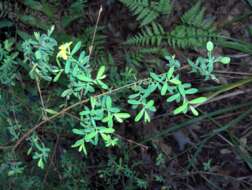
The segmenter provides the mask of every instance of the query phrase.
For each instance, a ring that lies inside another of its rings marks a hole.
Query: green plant
[[[160,0],[156,1],[148,0],[119,0],[124,4],[125,4],[134,15],[137,16],[136,20],[139,21],[140,21],[140,26],[143,26],[148,24],[152,22],[159,16],[164,14],[168,15],[171,11],[172,9],[172,5],[170,1],[171,0]]]
[[[142,163],[134,163],[131,167],[129,164],[129,158],[125,157],[126,158],[120,158],[118,159],[114,157],[109,157],[107,164],[105,168],[101,170],[99,170],[99,177],[103,179],[108,186],[107,188],[109,189],[113,189],[117,186],[119,181],[124,181],[125,185],[124,187],[128,188],[129,189],[136,189],[138,188],[143,189],[147,189],[148,185],[147,181],[141,177],[141,174],[137,172],[135,168]]]
[[[63,76],[63,71],[66,78],[69,82],[65,90],[61,93],[61,97],[71,100],[73,95],[79,99],[88,98],[83,103],[90,101],[90,107],[86,106],[79,112],[80,118],[80,124],[83,128],[73,128],[72,132],[82,138],[77,140],[72,147],[76,147],[87,156],[86,143],[90,143],[94,145],[98,145],[100,135],[106,146],[116,146],[118,139],[112,137],[115,131],[114,126],[114,121],[121,123],[126,119],[130,117],[130,113],[121,112],[121,108],[113,106],[113,99],[109,95],[118,89],[95,95],[96,91],[109,89],[108,85],[102,81],[106,78],[105,71],[105,66],[101,66],[93,78],[93,72],[89,62],[89,57],[84,51],[80,51],[81,46],[80,42],[76,43],[72,49],[71,47],[72,41],[59,46],[59,51],[56,56],[56,65],[51,64],[51,59],[55,53],[54,51],[57,44],[56,40],[50,36],[53,31],[53,27],[45,34],[34,33],[36,41],[32,40],[27,40],[23,43],[24,59],[24,63],[30,64],[30,77],[37,82],[41,80],[59,82]],[[174,57],[167,56],[168,63],[167,65],[169,69],[163,74],[150,73],[150,78],[144,81],[139,81],[133,85],[126,85],[125,88],[132,86],[135,93],[129,96],[128,103],[131,104],[133,109],[140,109],[135,118],[135,122],[141,121],[142,117],[145,122],[151,122],[151,117],[150,113],[156,111],[154,99],[149,99],[155,91],[159,92],[161,96],[167,96],[167,103],[176,102],[182,104],[173,110],[174,115],[181,113],[187,113],[189,109],[196,117],[198,113],[194,106],[204,103],[208,98],[204,97],[188,98],[198,92],[197,88],[192,88],[190,83],[183,83],[180,79],[178,72],[181,65]],[[38,160],[38,166],[44,169],[44,163],[48,157],[49,150],[35,135],[30,138],[31,146],[28,152],[30,154],[33,148],[38,149],[34,153],[33,159]],[[59,112],[46,108],[43,101],[41,93],[40,94],[41,104],[44,111],[53,115],[58,115]],[[210,41],[207,45],[209,53],[209,59],[216,59],[211,57],[212,45]],[[40,86],[37,86],[39,93],[40,91]]]
[[[192,47],[202,47],[207,41],[211,39],[215,39],[217,35],[214,28],[213,21],[204,19],[204,10],[201,6],[200,2],[197,3],[181,17],[181,24],[176,25],[170,32],[165,31],[162,25],[154,22],[150,25],[143,28],[139,33],[134,36],[129,38],[127,41],[128,44],[133,44],[142,46],[149,45],[157,47],[162,43],[168,43],[170,46],[175,47],[185,48]]]
[[[46,34],[39,35],[41,34],[35,32],[34,35],[35,39],[30,39],[25,41],[22,45],[24,52],[25,59],[24,62],[27,62],[30,66],[32,68],[29,73],[32,79],[41,78],[42,78],[48,81],[52,81],[53,75],[57,74],[57,72],[60,72],[57,67],[50,64],[50,58],[53,54],[53,51],[57,44],[56,40],[51,37],[51,35],[54,29],[54,27],[47,31],[49,32]]]
[[[173,13],[171,1],[157,0],[120,0],[136,17],[139,28],[133,28],[134,32],[138,31],[137,35],[130,36],[126,42],[120,38],[121,33],[114,32],[114,27],[107,23],[105,18],[99,24],[100,13],[95,23],[96,15],[90,14],[86,8],[88,2],[83,0],[62,2],[54,0],[50,1],[40,1],[26,0],[16,2],[19,8],[25,7],[28,11],[24,13],[17,11],[16,18],[23,23],[15,23],[15,39],[9,39],[2,42],[0,46],[0,80],[1,84],[0,99],[0,177],[3,189],[103,189],[118,189],[118,184],[127,189],[144,189],[153,188],[149,182],[153,179],[154,183],[165,184],[164,189],[170,187],[165,176],[154,170],[165,167],[166,161],[163,154],[159,154],[155,163],[150,164],[146,155],[146,139],[143,128],[130,126],[141,126],[159,117],[161,112],[179,120],[183,120],[182,124],[169,126],[164,131],[154,135],[160,137],[207,118],[208,115],[199,116],[201,111],[198,107],[209,99],[227,91],[252,82],[249,78],[243,81],[225,86],[219,86],[215,92],[209,95],[204,94],[207,90],[201,88],[191,73],[200,74],[205,80],[218,80],[214,72],[216,64],[221,63],[225,65],[230,62],[230,58],[225,56],[215,56],[213,42],[217,45],[224,44],[216,29],[212,19],[205,19],[204,14],[205,10],[201,3],[197,3],[188,11],[179,18],[181,21],[167,25],[168,15]],[[207,56],[186,57],[181,60],[180,52],[174,51],[178,56],[169,54],[170,47],[179,48],[193,48],[197,50],[206,46]],[[154,167],[152,176],[144,175],[142,171],[149,170],[148,166]],[[28,32],[34,28],[41,29],[32,36]],[[205,82],[203,87],[208,87],[209,83]],[[108,4],[112,5],[115,1],[111,0]],[[53,24],[56,26],[49,28],[48,26]],[[128,151],[121,153],[124,148]],[[137,162],[140,155],[142,160]],[[183,115],[177,118],[178,113]],[[143,144],[137,141],[143,140]],[[136,151],[135,146],[140,147]],[[189,118],[184,121],[185,116]],[[93,3],[91,9],[95,7]],[[72,25],[76,27],[74,31]]]
[[[188,63],[191,67],[192,68],[192,72],[199,73],[206,78],[204,79],[206,80],[210,79],[209,78],[213,80],[217,80],[217,79],[213,73],[214,69],[214,64],[219,63],[225,64],[229,64],[230,62],[230,58],[221,56],[217,57],[213,56],[212,53],[214,49],[214,46],[212,42],[210,40],[207,44],[208,57],[207,58],[199,57],[196,59],[195,63],[189,59],[188,58]]]
[[[9,40],[5,40],[1,45],[0,43],[0,71],[1,73],[0,82],[5,85],[15,85],[15,80],[17,76],[17,61],[18,53],[14,48],[15,43],[14,39],[7,39]]]
[[[191,83],[184,83],[179,79],[179,75],[175,75],[176,68],[174,64],[179,62],[172,57],[167,57],[167,59],[171,61],[168,65],[172,66],[164,74],[160,75],[152,72],[150,75],[152,79],[151,81],[145,89],[141,87],[137,89],[138,93],[129,96],[129,103],[132,104],[135,110],[140,104],[142,107],[139,113],[135,116],[135,121],[139,121],[144,115],[144,121],[149,123],[150,119],[149,112],[155,112],[154,100],[147,100],[147,96],[148,97],[156,90],[158,90],[161,96],[169,96],[166,101],[170,103],[175,101],[178,103],[182,102],[182,104],[174,110],[173,114],[186,113],[190,109],[194,115],[198,115],[197,111],[193,105],[198,104],[204,103],[207,99],[206,97],[200,97],[189,100],[187,96],[192,95],[199,91],[195,88],[191,88]],[[180,64],[176,65],[180,67]]]
[[[117,107],[113,107],[112,100],[110,96],[105,96],[100,99],[96,100],[96,99],[91,97],[90,101],[91,109],[86,106],[84,107],[84,111],[80,112],[81,119],[81,123],[80,123],[83,128],[77,129],[73,129],[73,133],[74,133],[83,137],[79,140],[71,147],[78,147],[78,151],[83,151],[87,156],[86,146],[85,148],[85,143],[91,143],[94,145],[98,145],[99,136],[101,136],[107,147],[116,145],[118,140],[117,138],[113,138],[110,136],[114,133],[115,129],[113,128],[114,124],[114,120],[121,123],[123,122],[123,119],[127,119],[131,116],[127,113],[120,112],[120,109]],[[101,124],[105,122],[107,124]]]

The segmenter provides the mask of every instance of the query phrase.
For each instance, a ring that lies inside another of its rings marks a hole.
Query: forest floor
[[[126,143],[122,149],[108,150],[97,148],[89,154],[88,158],[91,170],[87,172],[94,186],[104,182],[98,171],[101,166],[96,163],[106,163],[107,156],[101,156],[106,151],[124,160],[124,164],[128,165],[137,172],[139,177],[144,178],[148,183],[148,189],[155,190],[252,190],[252,184],[252,85],[250,84],[222,93],[218,96],[199,108],[200,116],[195,118],[189,115],[184,115],[173,117],[168,113],[169,108],[163,106],[161,101],[155,114],[150,123],[125,123],[117,129],[117,134]],[[138,25],[135,19],[123,5],[112,0],[93,0],[88,3],[88,23],[95,23],[100,5],[104,6],[99,24],[107,27],[103,32],[108,37],[104,49],[111,53],[118,68],[125,68],[123,43],[128,37],[138,31]],[[207,18],[214,18],[216,27],[221,29],[222,33],[233,38],[241,39],[248,43],[252,44],[252,7],[244,0],[203,0]],[[192,79],[188,73],[183,76],[187,81],[197,85],[203,89],[207,89],[208,84],[218,85],[219,84],[230,84],[247,79],[252,76],[252,58],[250,54],[216,46],[215,55],[228,55],[232,60],[229,65],[224,67],[220,66],[216,68],[216,75],[220,82],[206,82],[199,78]],[[170,19],[161,18],[166,28],[172,27],[175,23],[179,22],[179,18],[191,5],[190,1],[185,1],[174,0],[174,7],[175,11]],[[204,50],[196,49],[188,49],[184,50],[167,47],[168,51],[176,56],[181,62],[185,62],[186,58],[204,54]],[[75,34],[82,30],[86,23],[81,21],[77,24],[69,28],[68,33]],[[30,31],[29,25],[19,24],[23,30]],[[145,78],[146,70],[142,67],[139,73]],[[62,178],[55,171],[55,178]],[[120,184],[117,189],[123,189],[123,184]],[[155,68],[161,72],[163,68]],[[155,65],[144,65],[146,66],[155,67]],[[124,181],[124,177],[117,180]],[[42,129],[37,131],[43,133]]]

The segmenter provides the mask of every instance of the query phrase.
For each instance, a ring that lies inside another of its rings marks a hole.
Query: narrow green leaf
[[[100,133],[105,133],[110,134],[116,132],[114,131],[116,130],[111,127],[107,128],[105,127],[101,127],[99,130]]]
[[[75,134],[80,135],[85,135],[86,133],[84,130],[80,129],[74,129],[71,131]]]
[[[198,92],[198,89],[194,88],[192,88],[187,90],[186,89],[185,94],[194,94]]]
[[[137,105],[141,104],[141,102],[137,100],[130,100],[132,99],[128,100],[128,103],[133,105]]]
[[[142,117],[144,113],[144,109],[143,109],[136,115],[135,120],[135,122],[141,121],[140,120]]]
[[[176,115],[180,113],[185,111],[187,109],[188,103],[184,102],[182,105],[175,109],[173,113],[175,114],[173,115]]]
[[[51,109],[44,109],[44,111],[46,111],[48,113],[53,115],[58,114],[58,112]]]
[[[129,118],[131,115],[128,113],[118,113],[114,114],[114,115],[120,118],[125,119]]]
[[[200,104],[205,102],[206,100],[207,102],[207,98],[205,97],[199,97],[194,99],[188,102],[191,104]]]
[[[166,93],[168,89],[168,84],[165,82],[161,90],[161,94],[163,97]]]
[[[65,64],[65,73],[68,74],[70,72],[71,62],[70,60],[67,60]]]
[[[105,66],[101,66],[98,71],[96,78],[97,79],[104,79],[105,77],[104,73],[105,71]]]
[[[77,78],[82,81],[87,82],[93,82],[93,79],[88,77],[89,76],[86,76],[82,74],[83,75],[77,75]]]
[[[96,136],[97,136],[97,131],[93,131],[89,133],[90,134],[85,135],[85,141],[89,142],[90,141]]]
[[[167,78],[169,81],[172,77],[175,69],[174,66],[172,68],[171,66],[167,74]]]
[[[176,85],[182,84],[180,83],[182,82],[178,79],[174,78],[170,80],[170,82]]]
[[[178,93],[179,94],[175,94],[171,96],[167,99],[167,102],[172,102],[178,98],[179,98],[180,94]]]
[[[81,47],[81,42],[78,42],[74,47],[71,52],[71,55],[74,55],[78,50],[79,52],[79,50]]]
[[[191,110],[194,116],[198,116],[199,114],[197,110],[192,106],[190,106],[190,110]]]
[[[144,114],[144,121],[147,122],[145,123],[150,122],[150,117],[147,111],[145,111]]]

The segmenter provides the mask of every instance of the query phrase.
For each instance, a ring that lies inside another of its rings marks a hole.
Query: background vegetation
[[[2,0],[0,4],[0,164],[0,189],[65,189],[126,189],[175,190],[179,189],[222,190],[248,190],[252,188],[252,148],[251,122],[252,114],[251,90],[252,74],[251,70],[252,38],[252,4],[251,0],[207,1],[145,0]]]

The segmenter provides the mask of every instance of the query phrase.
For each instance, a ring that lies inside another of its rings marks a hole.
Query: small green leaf
[[[146,105],[146,108],[150,108],[154,106],[154,100],[149,100]]]
[[[41,157],[38,162],[38,167],[41,167],[39,168],[44,169],[44,163]]]
[[[106,99],[106,104],[107,108],[111,108],[112,106],[112,100],[110,96],[107,96]]]
[[[150,122],[150,117],[147,111],[145,111],[144,114],[144,122],[147,122],[145,123]]]
[[[61,97],[65,97],[71,95],[73,91],[70,89],[68,89],[64,91],[61,95]]]
[[[98,84],[99,84],[102,89],[108,89],[108,85],[103,82],[100,80],[96,80]]]
[[[190,106],[190,110],[191,110],[194,116],[198,116],[199,114],[197,110],[192,106]]]
[[[65,64],[65,73],[68,74],[70,72],[71,62],[70,60],[67,60]]]
[[[104,141],[109,141],[111,139],[110,135],[105,134],[101,134],[102,137]]]
[[[231,60],[230,57],[222,57],[220,61],[221,63],[225,64],[229,64]]]
[[[85,135],[87,133],[83,130],[79,129],[74,129],[72,130],[74,134],[81,135]]]
[[[82,81],[87,82],[93,82],[93,79],[86,76],[82,74],[83,75],[77,75],[77,78]]]
[[[191,104],[200,104],[205,102],[206,100],[207,102],[207,98],[205,97],[199,97],[194,99],[188,102]]]
[[[123,119],[126,119],[130,117],[130,114],[128,113],[118,113],[114,114],[115,116]]]
[[[174,66],[170,68],[167,74],[167,79],[170,80],[173,74],[175,69]]]
[[[176,115],[182,112],[183,112],[187,109],[188,103],[186,102],[185,101],[182,105],[175,109],[173,113]]]
[[[185,94],[194,94],[198,92],[198,89],[194,88],[192,88],[187,90],[186,89]]]
[[[181,83],[182,82],[178,79],[174,78],[170,80],[170,82],[176,85],[180,85]]]
[[[83,149],[83,153],[86,155],[87,155],[87,151],[85,145],[84,139],[83,138],[78,140],[75,142],[76,143],[71,146],[73,148],[79,147],[78,151],[81,152]]]
[[[116,132],[114,131],[116,130],[111,127],[107,128],[105,127],[101,127],[99,130],[100,133],[105,133],[110,134]]]
[[[135,120],[135,122],[141,121],[140,120],[142,117],[144,113],[144,109],[143,109],[136,115]]]
[[[133,94],[129,96],[129,99],[133,99],[139,96],[141,94],[137,93],[135,94]]]
[[[58,112],[51,109],[44,109],[44,111],[46,111],[48,113],[53,115],[58,114]]]
[[[71,55],[74,55],[81,47],[81,42],[78,42],[74,47],[72,51],[71,50]]]
[[[80,139],[76,141],[71,147],[73,148],[81,146],[83,143],[84,145],[84,139]]]
[[[171,96],[167,99],[167,102],[172,102],[181,96],[180,95],[179,93],[177,94],[175,94]]]
[[[150,72],[150,76],[155,80],[159,82],[162,82],[162,79],[161,81],[159,75],[156,74],[152,72]]]
[[[91,96],[90,101],[92,109],[95,107],[97,100],[97,99]]]
[[[96,78],[97,79],[99,79],[100,80],[105,78],[106,76],[104,74],[105,70],[105,66],[101,66],[98,71]]]
[[[35,53],[35,56],[37,60],[41,59],[42,58],[41,53],[38,49]]]
[[[63,71],[62,69],[61,71],[59,71],[55,77],[54,76],[53,82],[57,82],[59,79]]]
[[[90,134],[85,135],[85,141],[89,142],[90,141],[96,136],[97,136],[97,131],[93,131],[89,133]]]
[[[207,47],[206,45],[208,51],[210,52],[213,51],[214,47],[214,44],[210,41],[208,41],[207,43]]]
[[[168,84],[166,83],[165,82],[161,90],[161,94],[163,97],[166,93],[168,89]]]
[[[128,103],[133,105],[137,105],[141,104],[141,102],[136,100],[128,100]]]

